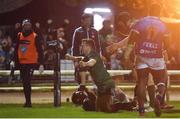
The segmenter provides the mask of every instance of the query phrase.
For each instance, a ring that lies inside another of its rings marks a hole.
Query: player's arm
[[[86,62],[82,61],[80,61],[79,65],[82,67],[92,67],[96,64],[96,60],[94,59],[90,59],[90,60]]]
[[[66,60],[79,61],[83,60],[85,58],[82,56],[73,56],[67,53],[65,56],[65,58]]]
[[[117,43],[113,43],[113,44],[107,47],[106,48],[106,52],[109,54],[113,54],[118,48],[122,48],[122,47],[126,46],[129,39],[129,37],[124,38],[122,41],[121,41]]]
[[[132,29],[130,32],[129,37],[128,44],[125,50],[124,57],[124,59],[129,59],[131,53],[134,47],[134,43],[137,41],[139,34],[140,33],[136,30]]]

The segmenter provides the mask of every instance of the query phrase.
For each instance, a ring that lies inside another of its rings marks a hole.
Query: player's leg
[[[29,65],[21,65],[20,72],[20,76],[22,80],[23,84],[23,89],[25,97],[25,101],[26,99],[24,107],[31,107],[31,80],[30,67],[27,66]]]
[[[81,91],[85,91],[86,89],[85,85],[86,83],[86,74],[85,69],[81,69],[78,67],[79,68],[75,68],[75,79],[79,85],[79,86],[78,90]]]
[[[154,80],[157,86],[157,90],[158,94],[162,99],[165,93],[166,87],[167,78],[166,77],[165,69],[162,70],[151,70],[152,74],[154,78]]]
[[[150,102],[150,106],[153,107],[154,105],[155,91],[155,83],[154,83],[152,74],[149,73],[148,80],[147,89],[149,97]]]
[[[161,111],[160,102],[162,101],[166,88],[166,80],[165,69],[161,69],[163,70],[151,70],[151,72],[153,76],[154,81],[157,87],[157,92],[158,92],[155,99],[154,100],[154,109],[156,116],[160,116],[161,115]]]
[[[149,71],[149,69],[147,68],[143,68],[145,69],[137,69],[137,75],[138,79],[137,86],[138,84],[137,91],[137,96],[139,108],[139,113],[140,115],[144,115],[144,110],[145,112],[144,105],[144,101],[146,94],[146,87],[148,79]]]
[[[138,87],[137,83],[138,85],[137,81],[138,83],[137,72],[135,68],[133,68],[132,71],[133,76],[136,82],[136,84],[134,90],[134,99],[137,99],[137,92]]]
[[[121,103],[123,102],[118,102],[111,105],[112,111],[115,112],[119,110],[125,110],[132,111],[134,107],[136,107],[137,104],[136,101],[129,101],[131,102]]]
[[[86,84],[86,72],[84,71],[80,71],[82,72],[79,72],[81,83],[79,84],[84,85]]]
[[[81,91],[87,90],[86,89],[85,85],[86,83],[86,76],[87,68],[85,67],[79,67],[79,62],[75,62],[74,64],[76,68],[75,69],[75,80],[78,82],[79,86],[78,90]],[[84,59],[83,60],[83,61],[87,61],[89,59],[86,58]]]
[[[111,89],[107,89],[103,91],[103,90],[98,89],[98,93],[96,103],[96,111],[100,112],[98,111],[105,112],[113,112],[111,107],[112,103]]]
[[[96,111],[99,112],[101,111],[101,107],[102,103],[101,105],[102,101],[101,103],[102,98],[101,95],[97,95],[96,104]]]
[[[161,102],[160,100],[161,108],[164,109],[171,109],[175,107],[172,105],[167,104],[165,100],[166,94],[168,90],[167,88],[168,84],[169,77],[167,72],[167,68],[165,72],[166,74],[166,87],[165,92],[163,96]]]

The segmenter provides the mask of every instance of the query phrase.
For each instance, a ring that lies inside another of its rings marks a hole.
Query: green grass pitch
[[[53,104],[33,104],[33,107],[31,108],[23,108],[22,105],[18,104],[0,104],[0,118],[137,118],[139,117],[137,112],[120,111],[116,113],[111,113],[93,112],[85,112],[79,105],[78,107],[74,105],[71,103],[63,103],[62,106],[57,108],[53,107]],[[175,107],[173,110],[169,110],[169,111],[164,110],[161,117],[166,118],[180,118],[180,102],[171,102],[171,104],[175,105]],[[153,112],[149,112],[147,113],[146,113],[145,117],[149,118],[154,118],[155,116]]]

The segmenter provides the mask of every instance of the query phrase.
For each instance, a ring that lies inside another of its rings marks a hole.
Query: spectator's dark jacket
[[[80,51],[80,47],[82,42],[82,39],[90,38],[94,40],[95,46],[95,52],[96,50],[99,54],[101,52],[100,43],[98,37],[98,32],[93,28],[89,28],[89,30],[88,30],[83,27],[81,27],[77,28],[74,32],[72,42],[71,54],[74,56],[77,56],[82,55]]]

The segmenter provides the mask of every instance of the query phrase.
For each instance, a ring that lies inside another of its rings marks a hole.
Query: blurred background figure
[[[0,69],[2,70],[6,69],[5,62],[5,53],[2,49],[1,47],[0,49]]]
[[[4,53],[5,61],[4,60],[5,65],[5,69],[10,69],[10,64],[11,60],[14,55],[14,49],[11,37],[9,36],[5,37],[1,42],[1,46]]]
[[[61,52],[60,50],[61,58],[61,59],[65,59],[65,54],[67,53],[68,47],[68,43],[65,38],[65,32],[63,27],[59,28],[57,30],[57,39],[60,43],[61,47],[60,45],[61,49],[60,48]]]
[[[110,69],[110,65],[109,63],[110,59],[106,51],[106,47],[110,45],[113,41],[112,42],[113,38],[113,33],[111,25],[112,25],[110,20],[105,20],[103,21],[103,25],[102,29],[99,30],[99,39],[101,43],[101,45],[102,55],[103,55],[105,59],[104,59],[106,66],[107,69]]]

